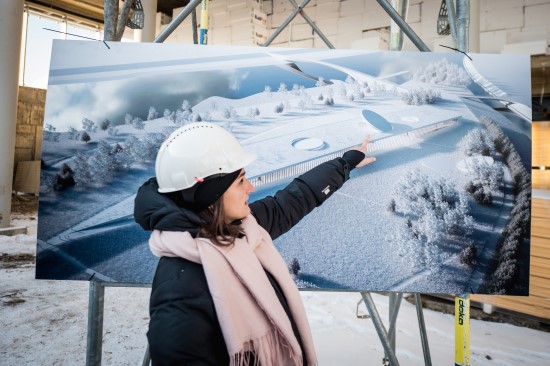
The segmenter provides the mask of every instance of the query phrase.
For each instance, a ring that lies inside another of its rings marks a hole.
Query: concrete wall
[[[478,0],[479,8],[479,53],[508,53],[549,54],[548,47],[550,40],[550,0]],[[357,48],[387,50],[389,46],[389,36],[390,18],[375,0],[311,0],[303,10],[315,23],[336,48]],[[288,0],[216,0],[210,2],[209,25],[210,44],[259,45],[285,21],[295,8]],[[415,32],[432,51],[450,51],[438,45],[453,45],[452,38],[448,36],[438,36],[437,31],[437,20],[442,0],[410,0],[407,22]],[[327,47],[320,37],[314,34],[302,16],[298,15],[284,31],[272,42],[271,46],[290,47]],[[193,43],[190,17],[172,35],[166,42]],[[251,10],[265,15],[267,19],[265,25],[252,22]],[[416,46],[405,36],[403,51],[417,51]],[[254,38],[254,33],[264,36]],[[174,9],[176,14],[181,9]]]
[[[19,86],[19,92],[17,114],[16,140],[15,149],[15,167],[19,161],[25,161],[40,160],[41,156],[41,151],[43,124],[46,94],[46,90]]]

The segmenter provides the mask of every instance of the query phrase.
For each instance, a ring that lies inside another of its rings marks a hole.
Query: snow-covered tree
[[[287,91],[287,87],[285,83],[281,82],[279,86],[278,92],[281,93],[286,93]]]
[[[325,80],[321,75],[316,82],[316,87],[321,87],[326,85]]]
[[[165,119],[173,122],[172,117],[172,111],[168,109],[164,109],[163,116]]]
[[[81,153],[77,153],[73,161],[74,165],[74,169],[76,181],[79,185],[86,185],[92,182],[92,174],[90,169],[90,165],[88,162],[87,156]]]
[[[252,107],[248,109],[247,116],[251,119],[253,119],[260,115],[260,111],[259,111],[258,107]]]
[[[133,121],[134,117],[129,113],[126,113],[125,116],[125,124],[127,125],[131,125]]]
[[[91,139],[90,135],[85,131],[84,130],[80,136],[81,141],[86,142],[84,143],[88,143]]]
[[[117,136],[119,132],[118,128],[114,127],[115,126],[110,126],[107,131],[110,136]]]
[[[104,141],[100,141],[97,148],[89,158],[88,161],[90,168],[90,172],[94,183],[103,184],[107,183],[113,176],[114,173],[117,169],[117,162],[112,151],[110,144]]]
[[[477,248],[474,241],[470,240],[463,248],[460,252],[459,257],[459,261],[461,264],[471,266],[474,262],[476,258],[477,254]]]
[[[93,121],[87,118],[83,118],[82,122],[83,130],[87,132],[96,132],[97,128],[97,127]]]
[[[490,156],[494,157],[496,153],[496,149],[493,141],[489,133],[485,129],[475,128],[477,129],[470,130],[466,136],[461,140],[460,145],[464,151],[465,155],[471,156],[477,154],[485,156]]]
[[[100,128],[102,131],[106,131],[111,125],[111,121],[109,119],[105,118],[100,122]]]
[[[223,117],[226,119],[236,118],[238,116],[236,110],[231,106],[227,106],[223,111]]]
[[[437,246],[445,235],[470,234],[473,223],[473,219],[467,214],[468,208],[466,196],[457,190],[454,185],[442,179],[432,179],[417,170],[411,170],[399,181],[395,189],[390,207],[395,204],[394,210],[403,214],[411,221],[407,226],[413,230],[414,238],[424,243],[423,249],[423,262],[432,264],[439,261],[440,252]]]
[[[157,118],[158,118],[158,114],[155,107],[151,106],[150,107],[148,113],[147,120],[153,120]]]
[[[401,94],[401,98],[404,103],[408,105],[417,105],[432,104],[441,96],[440,92],[430,89],[426,90],[422,88],[418,89],[407,91]]]
[[[413,73],[413,79],[416,80],[427,83],[444,85],[455,86],[467,86],[472,82],[467,72],[461,67],[453,63],[444,58],[443,58],[437,61],[431,62],[424,68],[420,68]]]
[[[59,191],[74,186],[76,183],[74,177],[74,171],[67,163],[63,163],[58,173],[56,174],[54,186],[54,190]]]
[[[78,131],[73,127],[69,127],[67,132],[69,136],[70,139],[74,139],[74,140],[78,139],[78,135],[79,135]]]
[[[324,103],[325,105],[329,106],[333,106],[334,104],[334,99],[331,97],[327,97],[329,98],[325,98]]]
[[[270,86],[268,85],[266,85],[264,89],[264,93],[267,97],[271,97],[272,95],[272,90]]]
[[[182,110],[185,111],[189,111],[187,112],[192,113],[192,109],[190,104],[188,100],[183,100],[181,107]]]
[[[279,114],[283,112],[284,110],[284,105],[282,102],[278,104],[275,106],[274,112]]]
[[[141,117],[134,117],[133,122],[132,120],[132,125],[135,129],[142,130],[145,128],[145,124]]]

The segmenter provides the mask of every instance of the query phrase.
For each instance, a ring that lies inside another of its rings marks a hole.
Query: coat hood
[[[206,225],[205,220],[201,218],[198,214],[188,209],[179,206],[171,199],[167,196],[158,192],[158,184],[156,178],[149,178],[139,189],[134,201],[134,219],[144,230],[177,231],[188,231],[194,238],[198,234],[200,226]]]

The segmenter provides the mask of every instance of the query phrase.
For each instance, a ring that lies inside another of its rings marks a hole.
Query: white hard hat
[[[173,192],[189,188],[209,177],[216,174],[227,174],[243,168],[255,159],[255,155],[245,151],[234,136],[223,128],[211,123],[199,122],[188,124],[175,130],[162,144],[157,155],[155,168],[157,181],[159,186],[159,192],[164,193]]]

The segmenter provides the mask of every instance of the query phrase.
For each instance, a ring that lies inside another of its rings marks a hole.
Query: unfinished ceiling
[[[103,12],[104,0],[27,0],[26,3],[40,5],[53,10],[60,11],[70,14],[98,22],[103,23]],[[171,15],[174,8],[178,7],[182,7],[188,4],[190,0],[157,0],[157,12],[162,12]]]

